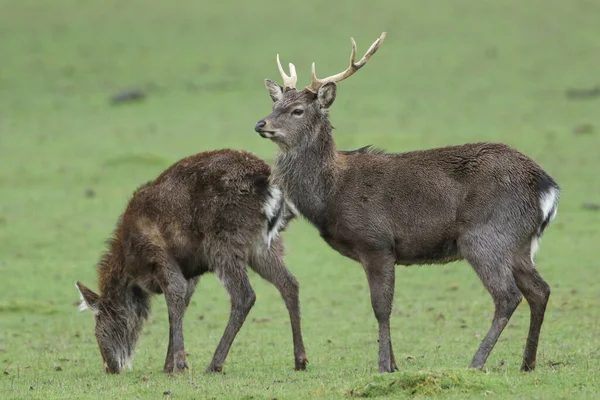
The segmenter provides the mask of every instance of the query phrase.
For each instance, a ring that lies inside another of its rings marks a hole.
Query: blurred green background
[[[122,398],[145,397],[210,398],[335,398],[347,395],[430,396],[449,398],[594,398],[600,389],[599,263],[596,252],[600,237],[600,2],[579,0],[333,1],[270,2],[265,0],[204,2],[32,0],[0,0],[0,371],[0,398]],[[230,306],[225,291],[211,275],[203,277],[185,319],[186,346],[192,368],[184,375],[173,378],[160,374],[169,334],[164,298],[155,299],[153,313],[138,345],[133,371],[117,376],[105,376],[94,337],[92,314],[77,314],[77,278],[96,290],[95,266],[117,219],[134,189],[180,158],[200,151],[229,147],[248,150],[271,162],[277,148],[252,130],[255,122],[270,112],[272,103],[263,85],[264,77],[280,81],[274,55],[297,65],[300,88],[310,83],[310,62],[316,61],[318,75],[329,75],[346,68],[352,35],[361,55],[383,30],[388,38],[368,66],[340,86],[331,114],[338,146],[344,150],[370,144],[396,152],[476,141],[502,141],[535,158],[559,183],[563,191],[557,219],[546,232],[538,256],[539,269],[553,289],[540,344],[537,372],[518,373],[530,313],[523,302],[488,360],[486,374],[464,371],[492,320],[492,301],[467,263],[397,269],[392,338],[401,373],[377,377],[377,333],[366,280],[360,266],[330,250],[306,222],[296,220],[285,234],[288,247],[287,264],[300,281],[305,340],[310,363],[307,373],[294,373],[288,314],[276,290],[252,275],[258,300],[225,363],[225,375],[203,376],[226,322]],[[142,91],[146,98],[136,102],[111,105],[110,97],[131,89]]]

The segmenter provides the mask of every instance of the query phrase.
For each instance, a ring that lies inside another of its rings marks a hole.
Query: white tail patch
[[[559,191],[556,187],[551,187],[548,191],[542,194],[540,198],[540,205],[542,212],[543,217],[543,221],[547,220],[549,223],[556,216],[559,197]]]
[[[278,188],[274,186],[270,186],[267,201],[263,209],[267,218],[267,225],[263,237],[264,242],[268,248],[269,247],[273,239],[277,237],[284,224],[285,218],[285,202],[282,191]]]
[[[549,190],[541,194],[540,199],[540,206],[542,213],[542,224],[546,225],[556,217],[558,204],[560,194],[559,189],[555,187],[550,187]],[[532,238],[531,245],[530,255],[533,264],[534,262],[535,255],[539,248],[539,244],[541,239],[541,230]]]

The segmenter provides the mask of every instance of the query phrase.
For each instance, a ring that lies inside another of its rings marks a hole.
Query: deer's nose
[[[257,122],[254,129],[255,129],[255,131],[260,133],[263,130],[266,125],[266,121],[265,120],[261,120]]]

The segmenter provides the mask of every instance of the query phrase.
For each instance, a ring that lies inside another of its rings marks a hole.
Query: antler
[[[312,92],[316,93],[320,87],[329,82],[339,82],[349,77],[365,65],[382,44],[386,36],[386,32],[383,32],[379,38],[374,42],[362,58],[357,63],[355,62],[356,52],[356,45],[355,40],[351,37],[352,51],[350,59],[350,66],[344,71],[326,78],[321,79],[317,78],[315,71],[315,63],[312,64],[312,81],[311,85],[307,86],[306,89]],[[285,81],[285,76],[279,63],[281,73]],[[289,67],[294,67],[291,63]],[[295,70],[293,72],[295,76]]]
[[[289,62],[290,75],[292,76],[287,76],[280,62],[279,55],[278,53],[277,55],[277,60],[278,68],[283,80],[284,84],[284,88],[290,88],[294,89],[296,88],[297,78],[296,70],[294,64],[290,63]]]

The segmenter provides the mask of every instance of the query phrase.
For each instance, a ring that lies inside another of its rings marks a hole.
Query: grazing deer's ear
[[[277,102],[279,100],[283,97],[283,89],[281,86],[274,82],[268,79],[265,80],[265,85],[269,92],[271,98],[272,98],[273,102]]]
[[[319,88],[317,95],[318,101],[322,108],[327,109],[332,105],[336,97],[336,93],[337,87],[334,82],[329,82]]]
[[[77,281],[75,285],[79,291],[81,296],[81,303],[79,306],[79,312],[89,309],[96,315],[98,314],[99,310],[99,306],[100,296],[85,286],[81,282]]]

